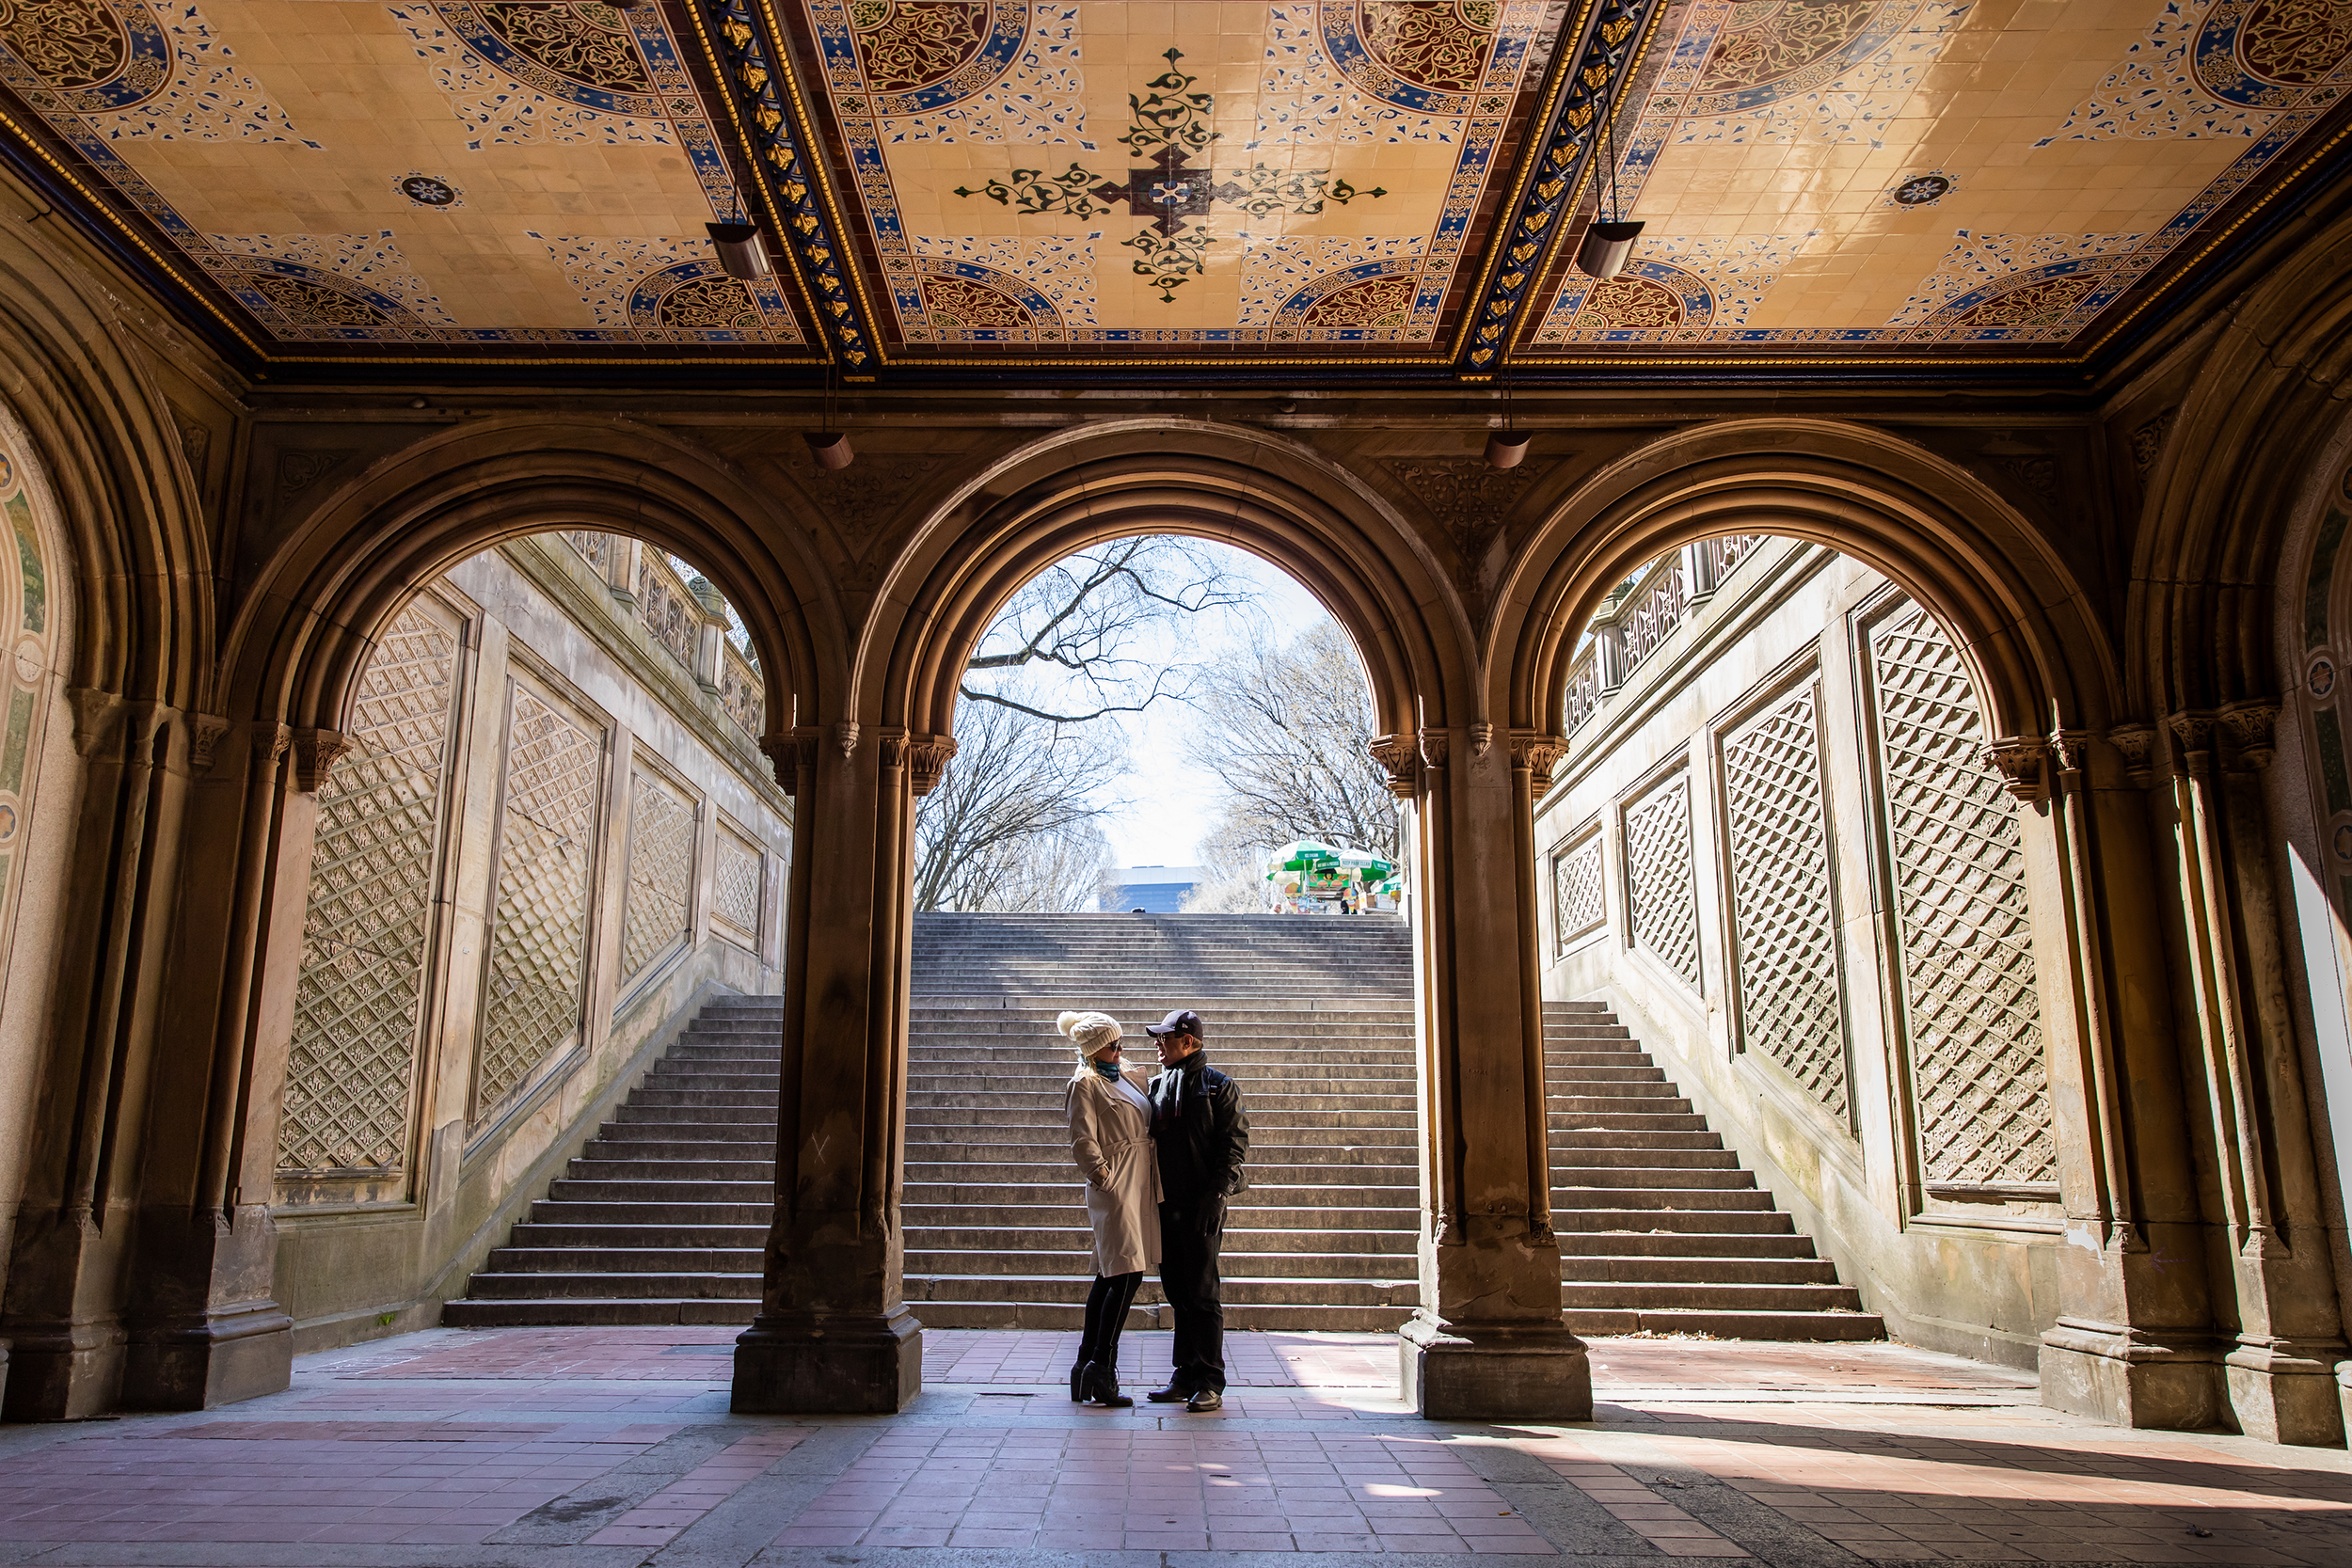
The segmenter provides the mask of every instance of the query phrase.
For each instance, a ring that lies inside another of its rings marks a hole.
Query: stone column
[[[2199,1141],[2213,1151],[2219,1212],[2213,1216],[2235,1304],[2235,1339],[2223,1359],[2231,1409],[2246,1434],[2281,1443],[2340,1445],[2344,1434],[2335,1368],[2346,1355],[2324,1229],[2324,1208],[2290,1006],[2267,819],[2257,774],[2270,762],[2277,704],[2247,701],[2209,714],[2183,713],[2169,721],[2181,767],[2174,780],[2186,962],[2185,980],[2196,1006],[2190,1075],[2198,1084],[2204,1121]]]
[[[1402,1386],[1423,1416],[1438,1419],[1589,1418],[1592,1399],[1586,1351],[1562,1317],[1560,1258],[1550,1224],[1534,879],[1531,796],[1537,745],[1495,748],[1490,725],[1377,740],[1373,752],[1390,772],[1392,791],[1416,802],[1413,840],[1424,1178],[1421,1307],[1400,1333]]]
[[[921,1387],[920,1327],[902,1302],[902,1238],[898,1201],[911,923],[908,862],[912,808],[903,733],[861,740],[858,725],[844,721],[825,731],[804,726],[762,741],[794,800],[774,1213],[766,1250],[762,1307],[736,1351],[732,1408],[746,1413],[887,1413],[902,1408]]]
[[[633,537],[626,535],[612,535],[607,559],[607,587],[627,618],[633,618],[637,611],[638,596],[637,585],[642,555],[646,546]]]
[[[318,787],[347,744],[341,735],[268,723],[245,726],[237,743],[207,748],[197,772],[167,1019],[148,1123],[122,1405],[149,1409],[199,1409],[285,1388],[291,1380],[292,1322],[271,1293],[277,1236],[270,1212],[278,1122],[300,963]]]
[[[2026,806],[2020,818],[2033,906],[2064,1214],[2065,1243],[2055,1250],[2059,1317],[2042,1336],[2039,1377],[2044,1404],[2127,1426],[2191,1429],[2218,1423],[2225,1406],[2200,1255],[2201,1228],[2170,1040],[2172,1029],[2153,848],[2142,796],[2145,731],[2103,750],[2079,732],[1995,744],[1991,758]]]
[[[1613,621],[1594,626],[1594,657],[1599,694],[1604,699],[1623,686],[1629,673],[1621,626]]]
[[[85,761],[66,884],[75,890],[61,924],[56,986],[26,1160],[27,1179],[13,1233],[0,1333],[11,1344],[4,1418],[22,1421],[69,1419],[104,1413],[118,1402],[125,1368],[127,1287],[134,1259],[145,1122],[159,1024],[167,1006],[164,974],[186,801],[187,727],[174,708],[88,689],[70,689],[75,747]]]

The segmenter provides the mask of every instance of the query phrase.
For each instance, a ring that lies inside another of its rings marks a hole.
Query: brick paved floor
[[[1403,1566],[1483,1555],[1619,1568],[1692,1558],[1806,1568],[1919,1561],[2352,1565],[2352,1457],[2207,1433],[2122,1433],[2040,1408],[2028,1376],[1893,1345],[1772,1345],[1641,1338],[1595,1341],[1596,1422],[1436,1425],[1396,1402],[1393,1339],[1378,1335],[1232,1335],[1227,1410],[1203,1418],[1146,1404],[1120,1413],[1071,1406],[1063,1385],[1074,1335],[928,1331],[925,1396],[895,1418],[739,1418],[726,1410],[733,1331],[696,1328],[433,1331],[301,1359],[288,1392],[215,1412],[0,1431],[0,1563],[231,1568],[1267,1568],[1273,1559]],[[1138,1395],[1165,1371],[1168,1336],[1130,1334],[1121,1376]]]

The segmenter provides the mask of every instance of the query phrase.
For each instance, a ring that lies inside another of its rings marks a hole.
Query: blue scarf
[[[1120,1069],[1119,1065],[1100,1058],[1089,1058],[1089,1064],[1097,1073],[1106,1080],[1117,1082],[1120,1076]]]

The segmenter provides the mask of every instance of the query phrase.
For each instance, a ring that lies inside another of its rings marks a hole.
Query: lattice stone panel
[[[1960,1186],[2043,1186],[2057,1182],[2058,1168],[2019,832],[2013,804],[1982,757],[1983,727],[1964,667],[1941,627],[1925,611],[1914,610],[1883,621],[1870,641],[1877,729],[1900,949],[1900,965],[1924,1169],[1929,1183]]]
[[[600,574],[610,571],[614,536],[598,532],[576,531],[566,531],[561,535],[583,560]]]
[[[1562,947],[1599,927],[1605,919],[1601,838],[1597,834],[1579,847],[1556,857],[1553,863],[1556,927]]]
[[[439,609],[421,600],[401,612],[382,635],[361,679],[350,734],[354,743],[318,791],[316,832],[277,1164],[289,1173],[394,1173],[405,1164],[421,1001],[432,926],[442,799],[460,643],[456,628]]]
[[[1743,1045],[1777,1061],[1820,1105],[1842,1120],[1849,1117],[1849,1071],[1840,1002],[1832,895],[1832,873],[1819,743],[1818,702],[1809,684],[1724,739],[1723,755],[1736,945],[1735,974]]]
[[[1624,856],[1630,896],[1632,937],[1694,989],[1701,988],[1699,929],[1692,865],[1688,779],[1681,777],[1656,790],[1625,814]]]
[[[756,943],[761,903],[762,858],[758,849],[740,839],[732,831],[723,828],[718,835],[714,877],[714,914],[719,921],[734,928],[747,943]]]
[[[590,852],[601,771],[601,735],[517,684],[512,694],[495,907],[475,1074],[475,1117],[482,1120],[565,1043],[579,1026],[584,988],[591,874]]]
[[[622,966],[624,981],[634,976],[686,937],[694,865],[696,814],[692,801],[681,799],[660,778],[639,770],[631,780],[631,818]]]

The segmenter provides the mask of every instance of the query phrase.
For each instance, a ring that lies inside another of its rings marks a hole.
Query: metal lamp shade
[[[707,228],[722,266],[728,277],[742,280],[754,280],[770,276],[771,268],[756,224],[709,223]]]
[[[815,459],[821,467],[830,470],[838,470],[850,465],[854,455],[850,438],[845,432],[825,433],[804,432],[803,436]]]
[[[1516,433],[1505,430],[1490,434],[1485,448],[1485,459],[1489,466],[1498,469],[1507,469],[1518,466],[1526,454],[1531,437],[1524,432]]]
[[[1633,244],[1645,227],[1642,221],[1595,222],[1589,226],[1579,247],[1575,263],[1579,270],[1597,279],[1613,278],[1621,273],[1629,260]]]

